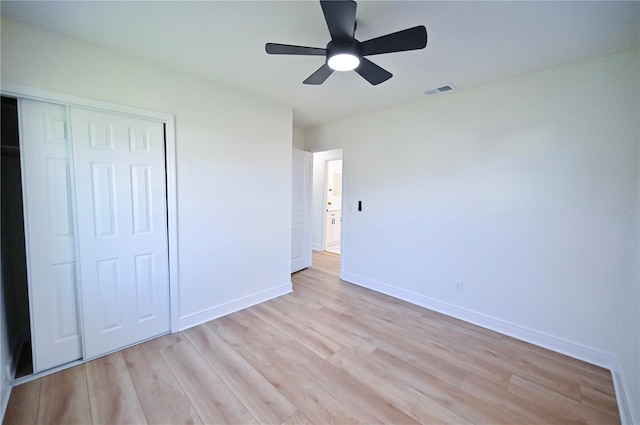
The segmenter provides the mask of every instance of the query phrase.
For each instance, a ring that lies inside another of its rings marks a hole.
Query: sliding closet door
[[[73,195],[69,125],[66,106],[28,100],[19,100],[20,135],[27,260],[31,321],[31,338],[35,373],[81,358],[82,354],[76,290],[76,250],[74,244],[75,236],[73,214]],[[12,208],[9,204],[1,208]]]
[[[162,123],[101,112],[71,108],[73,151],[77,205],[80,270],[84,316],[85,358],[91,358],[168,332],[170,327],[164,140],[164,129]]]

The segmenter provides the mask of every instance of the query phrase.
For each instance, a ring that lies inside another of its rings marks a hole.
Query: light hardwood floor
[[[109,424],[128,423],[189,424],[210,423],[267,424],[386,423],[564,424],[569,423],[613,424],[620,423],[610,371],[602,369],[338,280],[338,256],[327,253],[314,253],[314,267],[292,275],[295,292],[177,334],[168,335],[13,388],[4,424]]]

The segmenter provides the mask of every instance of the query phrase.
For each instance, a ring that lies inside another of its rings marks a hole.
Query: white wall
[[[296,149],[301,150],[305,150],[304,131],[304,130],[298,127],[293,127],[293,134],[292,132],[293,140],[293,148]]]
[[[326,180],[326,160],[342,159],[342,149],[332,149],[313,153],[313,164],[312,168],[313,172],[312,195],[311,213],[312,237],[312,249],[320,251],[324,250],[324,225],[325,199],[324,195]]]
[[[636,422],[640,422],[639,321],[638,222],[639,194],[639,53],[633,52],[582,63],[468,91],[460,91],[413,104],[313,128],[305,131],[306,146],[313,151],[340,146],[344,148],[343,248],[349,255],[343,258],[343,278],[427,305],[513,330],[552,347],[603,364],[617,356],[627,398]],[[464,293],[453,291],[455,280],[464,280]],[[359,199],[363,201],[363,212],[349,212]],[[617,209],[629,210],[618,216]]]
[[[2,19],[2,84],[14,83],[175,114],[176,121],[178,224],[179,298],[180,326],[189,326],[290,288],[292,115],[290,108],[248,95],[231,91],[203,80],[170,70],[92,45]]]

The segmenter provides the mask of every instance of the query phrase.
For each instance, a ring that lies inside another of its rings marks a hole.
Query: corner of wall
[[[305,150],[305,140],[304,131],[300,128],[294,126],[293,128],[292,139],[292,145],[294,149]]]
[[[341,274],[341,279],[346,281],[420,306],[511,337],[605,368],[610,370],[612,374],[617,373],[617,360],[614,355],[598,351],[580,344],[538,331],[527,328],[520,325],[503,320],[437,300],[411,291],[345,271]]]
[[[178,330],[181,331],[230,314],[235,312],[289,293],[293,292],[292,281],[284,284],[265,290],[225,303],[181,317],[179,320],[179,325]]]
[[[622,376],[618,370],[617,358],[614,365],[611,370],[614,387],[615,391],[616,399],[618,403],[619,415],[620,413],[621,424],[626,425],[628,424],[631,425],[635,423],[633,419],[629,403],[624,387]]]

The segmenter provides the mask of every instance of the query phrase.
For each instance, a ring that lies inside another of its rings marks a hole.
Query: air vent
[[[424,91],[424,94],[428,96],[432,96],[447,92],[452,91],[456,89],[454,85],[450,84],[447,84],[436,88],[430,89]]]

